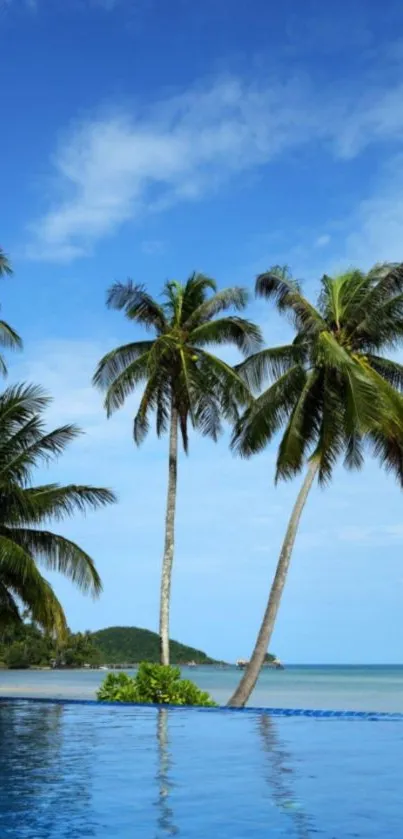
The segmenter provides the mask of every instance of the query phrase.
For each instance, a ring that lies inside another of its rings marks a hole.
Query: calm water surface
[[[265,670],[262,674],[249,704],[259,707],[314,708],[345,710],[396,711],[403,712],[403,666],[397,667],[289,667],[283,671]],[[94,698],[97,689],[106,674],[102,671],[0,671],[0,695],[41,696],[52,698]],[[240,673],[236,668],[220,669],[201,667],[183,671],[185,676],[190,677],[213,696],[219,704],[225,704],[240,678]]]
[[[176,836],[186,839],[348,839],[402,839],[402,795],[403,721],[379,722],[293,718],[279,719],[255,712],[234,713],[222,711],[165,710],[120,707],[54,705],[0,701],[0,836],[15,839],[158,839]]]

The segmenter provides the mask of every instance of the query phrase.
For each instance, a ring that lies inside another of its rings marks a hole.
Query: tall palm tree
[[[237,415],[237,403],[246,404],[250,394],[244,382],[232,367],[206,349],[211,345],[233,345],[246,355],[261,344],[259,328],[249,321],[234,315],[218,316],[230,309],[240,311],[245,308],[248,296],[243,288],[230,288],[217,292],[216,283],[203,275],[194,272],[185,284],[165,282],[161,304],[151,297],[143,287],[130,282],[113,285],[108,294],[107,306],[124,311],[127,318],[153,332],[155,337],[147,341],[137,341],[115,349],[102,358],[94,376],[94,384],[106,392],[105,406],[108,416],[119,408],[140,383],[144,383],[140,405],[134,420],[134,440],[139,446],[148,432],[150,413],[155,412],[157,436],[169,430],[169,465],[164,547],[161,582],[159,629],[161,642],[161,663],[169,664],[169,616],[171,581],[174,552],[174,534],[177,482],[178,436],[180,432],[184,450],[188,452],[188,428],[190,424],[215,440],[220,432],[222,417],[234,421]]]
[[[329,483],[336,462],[343,456],[345,467],[359,469],[364,462],[364,443],[403,484],[403,366],[396,361],[385,357],[383,353],[396,348],[403,339],[403,264],[376,265],[368,274],[354,269],[333,279],[324,275],[318,304],[315,308],[302,294],[299,284],[291,278],[287,269],[276,268],[257,277],[256,294],[269,300],[274,300],[280,312],[289,315],[297,332],[295,340],[288,345],[264,350],[250,357],[238,369],[252,388],[258,388],[266,375],[275,380],[247,410],[236,426],[232,447],[245,457],[263,449],[281,428],[285,428],[278,450],[276,480],[293,478],[307,464],[306,475],[290,518],[266,609],[252,656],[241,681],[230,701],[231,706],[243,706],[255,686],[271,637],[286,580],[299,521],[311,487],[317,476],[321,484]]]
[[[44,528],[50,520],[61,520],[77,511],[99,508],[114,501],[115,495],[107,489],[76,485],[63,486],[53,483],[37,486],[32,484],[32,471],[37,465],[48,462],[62,453],[68,444],[81,433],[75,425],[66,425],[46,433],[42,414],[50,401],[40,388],[30,385],[18,385],[8,388],[0,397],[0,624],[21,620],[22,609],[28,609],[33,620],[49,631],[62,635],[66,632],[66,622],[63,610],[52,588],[39,571],[38,564],[50,571],[57,571],[68,577],[81,590],[97,597],[102,587],[100,577],[90,556],[75,543]]]
[[[22,349],[22,341],[19,335],[13,330],[11,326],[4,321],[0,319],[0,346],[9,349]],[[13,272],[9,261],[4,251],[0,247],[0,278],[4,276],[10,276]],[[7,368],[2,355],[0,355],[0,374],[4,376],[7,374]]]

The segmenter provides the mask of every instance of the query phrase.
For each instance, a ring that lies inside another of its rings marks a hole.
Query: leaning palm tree
[[[291,516],[281,551],[267,606],[250,662],[230,702],[232,706],[244,706],[255,685],[271,638],[286,579],[299,521],[310,490],[317,476],[322,485],[330,481],[335,463],[343,456],[345,467],[358,469],[363,465],[365,443],[403,485],[403,365],[382,355],[387,351],[395,349],[403,339],[403,265],[377,265],[368,273],[350,271],[335,278],[324,276],[318,304],[315,308],[302,294],[299,284],[291,278],[287,269],[273,269],[257,278],[256,291],[259,296],[275,301],[280,312],[289,315],[297,332],[295,340],[287,345],[262,351],[248,358],[238,370],[252,388],[258,388],[266,375],[275,380],[245,412],[235,428],[233,447],[244,457],[263,449],[281,428],[285,428],[278,450],[276,480],[292,478],[307,465],[306,475]]]
[[[101,581],[92,558],[75,543],[62,536],[49,531],[45,525],[53,519],[58,521],[70,516],[76,511],[98,508],[115,501],[114,495],[110,490],[88,486],[72,485],[63,486],[53,483],[37,486],[32,484],[32,471],[37,465],[49,462],[62,453],[68,444],[81,433],[75,425],[66,425],[46,433],[42,415],[50,400],[40,388],[30,385],[18,385],[8,388],[0,397],[0,624],[22,620],[22,610],[28,609],[32,619],[45,629],[61,636],[66,630],[66,622],[63,610],[51,586],[41,574],[38,565],[49,571],[57,571],[68,577],[81,590],[97,596],[101,590]]]
[[[189,424],[216,440],[221,428],[222,417],[234,421],[237,415],[237,405],[246,403],[249,398],[249,389],[233,368],[208,350],[211,345],[235,345],[245,356],[261,344],[260,330],[252,322],[234,315],[218,316],[230,309],[240,311],[245,308],[248,296],[243,288],[230,288],[217,292],[215,281],[195,272],[185,284],[170,281],[164,285],[162,303],[154,299],[140,286],[129,282],[112,286],[107,296],[107,306],[124,311],[127,318],[153,332],[152,340],[133,342],[109,352],[100,362],[94,376],[94,384],[106,392],[105,406],[109,417],[141,383],[145,385],[134,421],[134,440],[139,446],[148,432],[150,413],[155,412],[157,436],[169,430],[169,465],[164,547],[161,584],[159,628],[162,664],[169,664],[169,616],[171,581],[174,552],[174,534],[177,482],[178,436],[180,432],[184,450],[188,452],[188,434]]]
[[[11,326],[4,321],[0,319],[0,346],[9,349],[22,349],[22,341],[19,335],[13,330]],[[0,277],[13,275],[12,269],[7,256],[4,251],[0,248]],[[4,376],[7,374],[7,367],[1,354],[0,356],[0,374]]]

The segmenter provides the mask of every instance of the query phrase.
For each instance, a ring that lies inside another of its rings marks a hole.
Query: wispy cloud
[[[123,223],[144,213],[164,210],[176,202],[197,200],[217,188],[224,181],[243,171],[268,164],[281,154],[310,142],[324,142],[335,156],[348,159],[359,153],[369,143],[401,138],[403,129],[403,84],[387,90],[377,89],[363,96],[357,107],[357,96],[339,90],[330,97],[295,79],[283,84],[272,82],[250,84],[228,77],[165,100],[146,112],[123,113],[91,118],[73,126],[64,137],[53,159],[55,190],[52,204],[46,213],[30,226],[29,255],[34,258],[68,261],[91,252],[97,240],[112,233]],[[316,242],[318,248],[328,243],[324,234]]]
[[[332,237],[328,234],[324,234],[322,235],[321,235],[316,239],[314,243],[314,247],[318,248],[322,248],[327,246],[330,242]]]
[[[301,88],[297,82],[264,88],[245,85],[234,79],[217,81],[208,88],[195,90],[161,103],[147,114],[121,115],[89,120],[73,128],[61,144],[53,160],[58,187],[53,207],[32,226],[33,241],[30,254],[45,258],[68,260],[88,252],[96,240],[112,231],[123,222],[143,212],[163,209],[177,201],[196,200],[233,173],[267,162],[286,148],[312,137],[312,116],[307,115],[301,100]],[[319,130],[321,120],[317,114],[315,130]]]

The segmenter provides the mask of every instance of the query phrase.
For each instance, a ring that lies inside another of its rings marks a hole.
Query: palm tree
[[[0,346],[9,349],[22,349],[22,341],[18,334],[4,321],[0,319]],[[4,276],[10,276],[13,272],[9,260],[4,252],[0,247],[0,278]],[[7,368],[2,356],[0,354],[0,372],[4,377],[7,373]]]
[[[68,444],[81,433],[75,425],[67,425],[46,433],[42,415],[50,400],[40,388],[30,385],[18,385],[8,388],[0,397],[0,624],[21,620],[21,610],[28,609],[32,619],[45,629],[61,636],[66,632],[66,622],[63,610],[52,588],[39,571],[38,564],[50,571],[57,571],[68,577],[81,590],[97,596],[102,589],[101,581],[93,561],[77,544],[42,527],[51,519],[60,520],[70,516],[77,510],[95,509],[115,501],[114,495],[110,490],[88,486],[49,484],[39,486],[31,485],[32,469],[42,463],[47,463],[62,453]]]
[[[12,269],[7,256],[3,250],[4,249],[0,248],[0,276],[9,275],[13,274],[12,273]]]
[[[169,614],[172,567],[174,554],[174,532],[177,482],[178,438],[180,432],[184,450],[188,451],[188,423],[216,441],[221,429],[222,417],[234,422],[237,404],[246,404],[249,397],[248,388],[232,367],[206,349],[209,345],[233,344],[245,355],[261,345],[260,331],[253,323],[234,315],[218,316],[230,309],[244,310],[249,296],[242,288],[230,288],[217,292],[216,283],[203,275],[194,272],[185,284],[166,282],[163,291],[163,300],[161,304],[150,296],[143,287],[130,282],[113,285],[108,294],[107,306],[124,311],[127,318],[153,332],[155,337],[147,341],[137,341],[115,349],[102,358],[94,376],[94,384],[106,392],[105,406],[109,417],[141,383],[145,385],[134,421],[134,440],[139,446],[149,430],[149,416],[154,411],[158,437],[169,429],[169,465],[164,547],[161,584],[159,629],[161,644],[161,663],[169,664]]]
[[[247,410],[236,426],[232,445],[244,457],[264,449],[279,429],[285,428],[278,450],[276,480],[293,478],[307,463],[307,471],[289,522],[266,609],[250,662],[229,704],[233,706],[244,706],[254,688],[270,641],[286,580],[299,521],[310,490],[317,476],[320,484],[329,483],[336,462],[343,456],[345,467],[358,469],[363,465],[365,443],[403,486],[403,366],[382,354],[399,346],[403,336],[403,265],[376,265],[368,274],[354,269],[333,279],[325,275],[321,281],[322,289],[316,308],[302,294],[299,284],[292,279],[287,269],[276,268],[257,277],[256,294],[269,300],[274,299],[279,311],[290,316],[297,333],[293,342],[287,345],[262,351],[248,358],[238,370],[252,388],[258,388],[266,375],[275,380]]]

